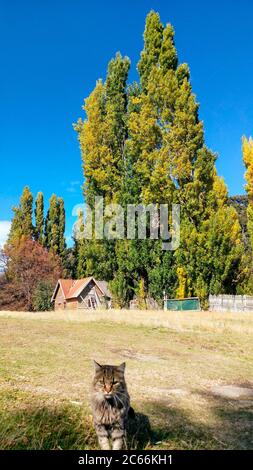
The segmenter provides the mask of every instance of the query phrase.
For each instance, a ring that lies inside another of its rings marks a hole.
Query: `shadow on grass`
[[[147,446],[152,442],[152,432],[150,424],[149,419],[145,414],[135,412],[135,418],[128,420],[127,433],[128,449],[136,450],[137,449],[143,449]]]
[[[194,422],[183,410],[169,404],[165,401],[155,401],[151,402],[148,402],[143,405],[145,411],[148,415],[151,423],[151,438],[148,448],[167,449],[189,450],[212,449],[217,449],[221,447],[211,431],[207,426],[198,422]]]
[[[216,433],[217,433],[230,449],[237,449],[246,450],[253,449],[253,399],[229,398],[215,395],[217,394],[210,392],[201,392],[200,395],[208,400],[212,404],[212,408],[219,424],[215,428]],[[245,386],[244,384],[240,383],[236,385],[240,387]],[[247,383],[247,387],[249,387],[249,383]]]
[[[206,423],[198,417],[194,418],[182,410],[164,401],[156,402],[151,402],[144,404],[144,410],[148,415],[152,424],[151,439],[151,445],[157,446],[161,449],[184,449],[189,450],[212,449],[233,449],[244,450],[253,449],[253,400],[249,400],[229,399],[217,396],[211,393],[202,393],[198,392],[198,395],[205,398],[212,418],[211,423]]]
[[[183,411],[167,401],[155,401],[143,402],[141,406],[141,412],[137,412],[134,419],[129,420],[128,427],[128,445],[130,449],[224,449],[228,448],[241,449],[253,449],[252,412],[252,401],[229,400],[215,396],[209,393],[198,393],[206,399],[213,418],[212,424],[202,423],[196,416],[195,420]],[[39,404],[31,405],[27,404],[23,409],[17,409],[17,403],[12,404],[12,410],[9,404],[4,411],[0,406],[0,449],[77,449],[82,450],[97,449],[97,441],[91,417],[83,407],[77,407],[67,404],[58,404],[54,406],[43,406]]]

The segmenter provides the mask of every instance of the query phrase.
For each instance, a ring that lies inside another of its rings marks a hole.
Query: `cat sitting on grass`
[[[127,445],[126,436],[126,426],[128,417],[134,417],[134,412],[130,405],[130,398],[128,393],[124,375],[125,367],[125,362],[119,366],[101,365],[94,361],[95,367],[95,375],[92,383],[91,398],[92,409],[95,428],[99,444],[102,450],[110,450],[110,442],[111,440],[113,450],[117,450],[126,449]]]

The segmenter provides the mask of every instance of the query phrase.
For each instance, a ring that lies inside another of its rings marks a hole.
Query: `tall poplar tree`
[[[152,70],[153,66],[157,64],[161,50],[163,34],[163,26],[161,22],[158,14],[152,10],[147,16],[144,34],[144,48],[141,53],[141,57],[138,65],[138,69],[140,76],[140,82],[143,90],[145,90],[148,84],[149,76]]]
[[[32,238],[34,235],[34,229],[32,221],[33,209],[33,196],[28,186],[26,186],[23,191],[22,196],[21,194],[19,205],[13,208],[14,216],[12,222],[10,231],[8,239],[8,243],[12,244],[17,241],[19,241],[23,238]]]
[[[38,192],[35,204],[35,236],[36,240],[38,240],[40,244],[43,244],[44,230],[44,197],[42,192]]]
[[[85,102],[86,121],[79,120],[76,126],[81,148],[85,181],[84,192],[85,199],[92,206],[96,195],[103,195],[106,202],[119,202],[125,208],[127,203],[181,204],[181,244],[176,252],[163,252],[160,240],[118,240],[114,243],[107,240],[86,240],[79,244],[79,266],[83,267],[82,273],[98,273],[98,263],[102,268],[105,258],[107,279],[111,279],[111,287],[122,306],[135,295],[140,296],[142,304],[144,293],[161,300],[164,289],[170,295],[198,295],[204,300],[210,292],[235,292],[237,283],[237,269],[240,262],[241,250],[240,228],[236,212],[227,203],[227,191],[223,181],[217,176],[215,165],[216,156],[205,146],[203,127],[198,115],[199,106],[193,93],[190,80],[190,72],[187,64],[179,64],[174,41],[174,30],[170,24],[163,26],[157,13],[151,11],[147,17],[144,35],[144,46],[138,65],[140,83],[135,83],[126,88],[129,60],[118,55],[109,64],[105,83],[98,81],[94,90]]]
[[[251,137],[248,139],[244,136],[242,140],[242,145],[243,159],[246,169],[245,178],[246,180],[246,184],[245,188],[248,196],[247,219],[248,232],[249,232],[251,240],[252,249],[253,251],[253,140]]]
[[[124,58],[118,53],[115,58],[109,63],[105,85],[100,79],[97,83],[95,88],[90,95],[85,101],[83,108],[85,110],[87,118],[83,122],[80,118],[74,127],[78,134],[82,156],[85,181],[84,188],[84,195],[87,202],[93,208],[95,196],[104,196],[106,203],[116,201],[121,191],[122,181],[122,173],[124,170],[124,148],[126,136],[126,110],[127,104],[126,85],[130,63],[127,57]]]
[[[59,249],[59,208],[56,195],[54,194],[53,194],[50,199],[49,203],[49,207],[46,220],[45,233],[45,243],[47,248],[55,252],[56,253],[58,253]]]
[[[247,216],[247,233],[245,241],[249,236],[249,243],[245,242],[245,248],[243,256],[241,269],[242,273],[241,291],[239,293],[251,295],[253,294],[253,140],[251,137],[248,139],[244,136],[242,139],[242,149],[243,161],[246,168],[245,176],[246,182],[245,188],[247,193],[248,201],[246,212]]]
[[[59,242],[58,253],[60,256],[64,256],[66,247],[65,234],[65,213],[64,202],[63,198],[59,197],[58,200],[59,221]]]
[[[115,58],[109,62],[106,79],[104,84],[99,79],[94,90],[85,101],[84,109],[86,113],[86,120],[79,120],[75,126],[79,139],[82,156],[85,182],[84,187],[84,197],[89,206],[94,210],[94,197],[103,196],[105,204],[120,202],[122,198],[128,166],[125,151],[125,143],[127,136],[127,96],[126,87],[130,62],[128,58],[117,53]],[[78,242],[79,252],[78,273],[83,276],[91,273],[98,274],[98,265],[102,276],[106,279],[110,279],[115,269],[114,257],[115,244],[113,240],[93,240],[88,242],[84,240]]]
[[[65,214],[64,203],[63,199],[53,194],[50,199],[49,206],[45,223],[44,244],[47,248],[62,257],[64,256],[66,246],[64,234],[65,230]]]

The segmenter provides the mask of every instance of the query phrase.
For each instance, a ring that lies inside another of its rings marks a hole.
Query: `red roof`
[[[68,299],[77,297],[79,294],[89,282],[92,278],[93,277],[90,277],[81,279],[73,281],[72,280],[72,285],[68,292],[67,296],[65,297]]]
[[[58,281],[62,289],[62,293],[63,292],[65,299],[67,295],[71,287],[72,287],[73,281],[72,279],[59,279],[59,281]],[[58,286],[58,283],[57,284]]]

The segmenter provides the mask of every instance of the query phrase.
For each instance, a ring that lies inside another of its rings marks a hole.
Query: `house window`
[[[96,307],[96,302],[95,297],[91,296],[93,297],[89,297],[88,300],[88,308],[93,309],[97,308]]]

